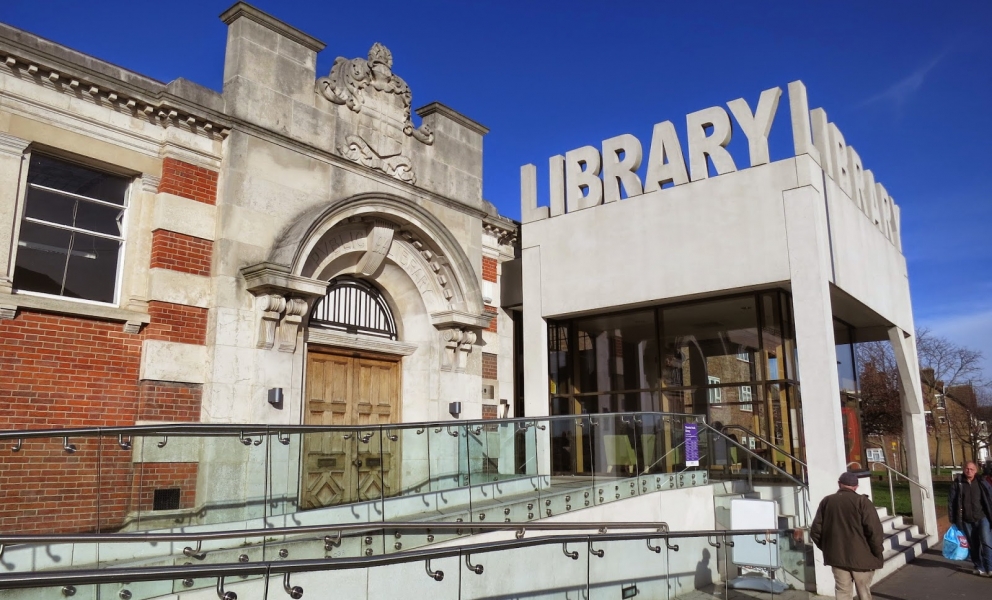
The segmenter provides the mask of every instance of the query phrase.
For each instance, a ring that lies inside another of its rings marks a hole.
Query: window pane
[[[75,209],[77,200],[66,196],[47,191],[29,187],[27,194],[25,210],[25,216],[67,226],[73,226]]]
[[[666,385],[709,385],[709,377],[717,377],[722,383],[747,382],[757,378],[754,356],[758,349],[757,317],[754,296],[663,309],[664,331],[664,362],[666,366]]]
[[[568,354],[569,350],[568,337],[568,324],[549,323],[548,331],[549,339],[549,390],[551,394],[566,394],[571,392],[570,385],[570,369],[568,365]]]
[[[17,289],[57,295],[61,294],[63,280],[72,232],[27,222],[22,222],[17,252],[13,285]]]
[[[851,340],[851,331],[849,327],[840,321],[834,320],[835,348],[836,354],[839,388],[842,393],[847,392],[854,394],[858,392],[853,344]]]
[[[658,386],[658,360],[654,311],[649,310],[577,320],[579,374],[578,391],[583,392],[631,390],[652,388]]]
[[[763,325],[762,334],[764,362],[766,376],[768,380],[776,380],[785,378],[785,373],[783,367],[784,342],[781,323],[782,317],[777,293],[767,293],[761,295]]]
[[[122,235],[121,227],[124,209],[105,206],[80,200],[76,210],[75,227],[101,233],[118,236]]]
[[[113,302],[120,242],[80,233],[74,233],[69,259],[64,292],[65,296],[104,302]]]
[[[768,439],[764,406],[761,402],[742,404],[738,402],[740,397],[738,388],[724,388],[723,393],[724,397],[730,399],[729,403],[709,406],[707,419],[718,431],[723,427],[731,427],[727,430],[726,435],[734,434],[737,441],[741,441],[742,436],[752,437],[751,433],[741,431],[730,426],[739,426]],[[752,391],[755,397],[759,397],[755,387]]]
[[[660,410],[663,412],[686,414],[706,414],[707,410],[707,399],[705,390],[679,390],[677,391],[666,391],[661,394],[661,403]]]
[[[75,164],[40,155],[32,154],[28,177],[28,182],[121,205],[123,206],[126,192],[129,183],[126,178],[97,171]]]

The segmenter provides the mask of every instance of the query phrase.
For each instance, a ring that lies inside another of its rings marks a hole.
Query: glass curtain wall
[[[780,290],[710,300],[549,322],[549,381],[552,415],[569,415],[645,411],[704,414],[711,425],[725,427],[727,434],[772,462],[798,475],[801,469],[788,456],[760,442],[761,437],[803,460],[799,388],[790,296]],[[721,457],[729,470],[735,467],[733,457]]]

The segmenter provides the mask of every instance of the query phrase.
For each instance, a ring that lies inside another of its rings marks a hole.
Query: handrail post
[[[892,517],[896,517],[895,499],[894,492],[894,488],[891,469],[889,469],[888,472],[889,487],[890,495],[890,501],[892,508]]]

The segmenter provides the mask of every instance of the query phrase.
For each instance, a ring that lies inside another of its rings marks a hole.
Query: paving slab
[[[943,558],[939,547],[931,549],[882,581],[872,586],[872,597],[882,600],[924,600],[981,599],[992,598],[992,578],[973,575],[970,561],[953,561]]]

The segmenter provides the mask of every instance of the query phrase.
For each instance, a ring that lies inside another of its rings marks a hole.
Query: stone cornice
[[[261,263],[240,269],[245,279],[247,290],[255,296],[268,293],[279,294],[290,294],[298,296],[312,298],[322,296],[326,293],[328,282],[291,274],[288,267],[271,263]]]
[[[223,101],[219,94],[183,80],[178,80],[168,85],[106,63],[0,23],[0,73],[30,81],[54,91],[80,98],[164,127],[176,127],[213,139],[221,139],[230,131],[231,121],[223,113]],[[192,101],[173,93],[173,89],[199,95],[199,101]]]
[[[22,155],[24,151],[30,143],[29,141],[1,132],[0,133],[0,152],[16,156]]]
[[[466,128],[481,135],[485,135],[489,132],[488,128],[443,104],[435,101],[415,110],[416,114],[422,118],[426,117],[433,114],[440,114]]]
[[[507,218],[498,215],[496,216],[488,216],[483,219],[483,230],[494,237],[500,245],[509,244],[513,244],[519,236],[519,224]]]
[[[275,18],[244,2],[237,2],[219,16],[221,20],[228,25],[243,17],[247,18],[315,52],[320,52],[326,47],[325,43]]]
[[[431,318],[432,324],[438,329],[458,328],[459,329],[487,329],[495,315],[492,313],[474,314],[465,312],[452,310],[432,313]]]

